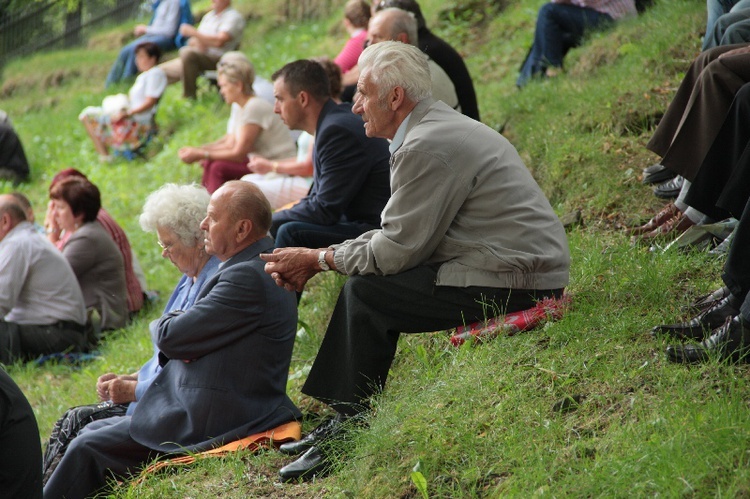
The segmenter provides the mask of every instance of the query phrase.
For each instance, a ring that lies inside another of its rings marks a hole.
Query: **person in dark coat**
[[[8,179],[17,184],[28,179],[30,171],[28,162],[21,142],[13,127],[11,122],[7,115],[4,111],[0,110],[0,179]]]
[[[42,497],[42,458],[38,426],[30,404],[14,381],[1,367],[0,369],[0,495],[5,498],[32,499]]]
[[[476,94],[471,76],[462,57],[452,46],[432,32],[426,25],[426,21],[419,5],[416,0],[378,0],[373,5],[373,10],[377,12],[384,9],[394,7],[413,13],[417,21],[418,27],[418,41],[417,46],[446,72],[454,85],[461,109],[461,113],[480,122],[480,116]]]

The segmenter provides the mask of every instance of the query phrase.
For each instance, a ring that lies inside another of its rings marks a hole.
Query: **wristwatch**
[[[320,267],[323,271],[327,271],[330,270],[330,266],[327,263],[325,258],[327,251],[328,250],[324,250],[319,253],[318,258],[318,263]]]

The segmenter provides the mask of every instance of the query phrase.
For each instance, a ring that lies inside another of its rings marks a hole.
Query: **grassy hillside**
[[[661,205],[639,181],[640,170],[656,159],[643,147],[692,58],[698,54],[706,4],[692,0],[663,0],[642,15],[592,39],[566,58],[566,75],[516,90],[515,75],[531,40],[536,12],[543,0],[492,2],[506,7],[500,12],[483,6],[490,1],[421,0],[431,27],[461,50],[475,79],[483,121],[503,131],[521,154],[560,215],[580,209],[584,222],[568,232],[573,261],[570,291],[574,301],[571,311],[560,321],[535,332],[497,339],[480,346],[451,347],[444,332],[402,338],[387,390],[377,399],[369,430],[359,433],[342,452],[335,475],[309,484],[276,484],[276,471],[289,460],[274,451],[215,460],[118,489],[116,497],[422,497],[412,473],[415,468],[424,478],[428,497],[565,496],[748,496],[750,481],[747,449],[750,445],[748,368],[714,363],[690,368],[666,363],[663,341],[650,338],[650,326],[683,317],[681,309],[692,297],[718,286],[722,261],[703,253],[659,253],[631,245],[621,226],[651,214]],[[76,118],[81,108],[102,101],[104,77],[116,53],[117,41],[131,26],[119,26],[95,35],[86,49],[45,54],[19,60],[6,67],[0,83],[0,107],[10,112],[33,167],[33,181],[22,186],[42,214],[49,178],[62,167],[76,166],[101,187],[105,206],[125,228],[148,275],[149,285],[167,295],[179,273],[160,257],[154,236],[141,233],[136,220],[146,195],[165,182],[199,181],[199,168],[179,163],[175,152],[182,145],[199,143],[222,134],[228,113],[215,92],[206,88],[197,102],[184,102],[177,87],[168,88],[158,115],[163,131],[148,160],[101,165]],[[94,402],[95,377],[104,372],[133,372],[151,353],[146,327],[156,310],[110,338],[101,348],[102,358],[79,369],[62,366],[13,365],[8,369],[29,396],[45,439],[57,417],[69,406]],[[286,23],[274,1],[234,1],[242,11],[252,15],[241,46],[264,77],[294,58],[336,53],[346,37],[340,24],[340,2],[330,2],[331,17],[298,23]],[[301,325],[290,373],[289,394],[308,415],[305,428],[313,427],[326,410],[298,392],[316,352],[342,278],[329,274],[315,278],[301,305]],[[564,412],[555,409],[569,397],[581,402]],[[468,12],[452,8],[472,3]]]

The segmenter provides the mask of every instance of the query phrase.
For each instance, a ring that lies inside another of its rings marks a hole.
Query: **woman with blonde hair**
[[[253,66],[241,52],[228,52],[222,56],[217,66],[218,82],[220,92],[226,103],[231,106],[231,112],[227,127],[227,132],[220,140],[197,147],[187,146],[180,149],[178,153],[181,160],[188,164],[199,162],[204,169],[202,183],[211,194],[226,181],[239,179],[248,172],[248,154],[254,153],[273,160],[283,159],[294,155],[296,150],[295,145],[286,126],[274,112],[272,105],[256,95],[252,88],[255,75]]]

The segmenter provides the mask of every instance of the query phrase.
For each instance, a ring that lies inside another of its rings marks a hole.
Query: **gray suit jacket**
[[[163,355],[166,365],[145,393],[132,415],[130,434],[136,442],[160,452],[199,451],[255,433],[267,430],[300,417],[300,412],[286,394],[286,386],[297,321],[296,295],[277,286],[264,271],[264,263],[257,255],[273,250],[273,240],[265,237],[223,263],[213,277],[206,282],[193,306],[187,311],[178,311],[163,315],[153,333],[153,340]]]

